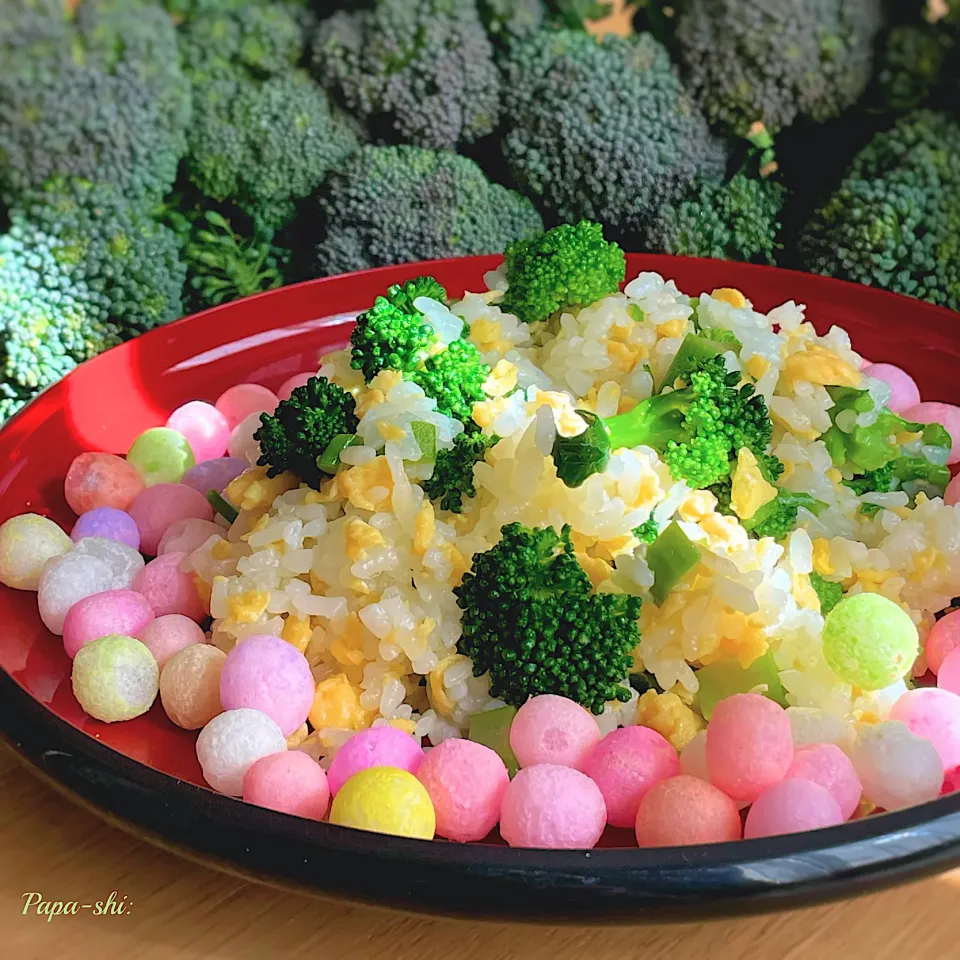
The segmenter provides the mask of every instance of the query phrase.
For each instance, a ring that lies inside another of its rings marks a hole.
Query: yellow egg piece
[[[250,590],[227,599],[227,619],[240,623],[255,623],[265,611],[270,599],[270,592]]]
[[[776,499],[778,490],[764,478],[755,455],[748,449],[744,447],[739,452],[737,465],[733,476],[731,495],[731,507],[742,520],[749,520],[764,506]]]
[[[813,384],[831,386],[859,387],[862,379],[860,371],[827,348],[813,344],[808,346],[806,350],[792,354],[787,360],[785,370],[787,377],[791,380],[803,380]]]
[[[346,497],[353,506],[366,511],[390,510],[394,483],[389,464],[385,456],[378,456],[372,460],[349,469],[339,475]],[[372,499],[371,494],[375,491],[386,491],[386,495]]]
[[[428,792],[416,777],[402,769],[390,767],[372,767],[355,774],[346,781],[335,796],[330,813],[330,823],[383,834],[427,840],[433,839],[436,827],[436,814]]]
[[[747,306],[747,301],[743,293],[735,288],[719,288],[712,291],[710,295],[713,299],[725,302],[736,308],[743,308]]]
[[[375,714],[363,708],[360,703],[361,689],[352,684],[344,674],[339,674],[321,681],[316,687],[314,701],[308,716],[309,722],[314,729],[332,728],[352,730],[366,729],[372,724]]]

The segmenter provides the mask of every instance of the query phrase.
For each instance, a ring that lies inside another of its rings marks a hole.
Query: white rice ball
[[[286,740],[278,725],[267,715],[255,709],[240,708],[222,713],[212,719],[202,730],[197,741],[197,755],[206,781],[213,789],[230,796],[241,797],[243,777],[251,765],[260,758],[287,750]]]
[[[44,566],[40,579],[38,593],[38,603],[40,616],[47,629],[56,635],[62,635],[64,620],[70,608],[79,601],[89,596],[114,589],[115,576],[110,566],[100,558],[75,550],[68,554],[50,559]]]
[[[864,797],[885,810],[895,810],[933,800],[940,794],[944,776],[943,765],[938,752],[930,741],[916,736],[904,724],[897,721],[889,721],[862,728],[850,752],[850,756],[862,784]]]
[[[105,538],[90,537],[79,540],[74,550],[75,553],[95,557],[105,563],[111,570],[114,582],[108,589],[129,589],[137,575],[144,569],[145,561],[139,552],[125,543]]]

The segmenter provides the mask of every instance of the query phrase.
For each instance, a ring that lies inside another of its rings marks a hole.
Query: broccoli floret
[[[533,323],[545,320],[560,310],[589,305],[618,290],[625,278],[625,255],[618,245],[604,240],[602,225],[583,221],[576,225],[562,225],[536,237],[516,241],[507,248],[505,255],[508,289],[501,306],[505,312],[514,314],[524,322]]]
[[[150,3],[116,4],[85,0],[74,22],[64,16],[62,4],[26,5],[4,2],[0,10],[0,60],[4,65],[0,73],[0,191],[12,202],[27,191],[41,187],[51,176],[70,175],[112,186],[130,198],[156,202],[171,189],[185,146],[185,131],[189,118],[189,87],[181,71],[175,28],[168,15]]]
[[[504,45],[531,34],[542,26],[547,14],[546,6],[542,0],[479,0],[478,6],[481,18],[490,36],[496,43]]]
[[[555,20],[564,26],[570,28],[582,28],[587,21],[602,19],[610,15],[613,9],[613,3],[606,0],[547,0],[547,5]]]
[[[652,516],[643,524],[632,531],[634,536],[642,542],[650,544],[656,540],[659,534],[659,525]]]
[[[803,264],[811,271],[876,286],[960,310],[960,124],[945,114],[919,111],[902,118],[892,130],[878,134],[858,156],[835,194],[814,214],[797,244]]]
[[[592,591],[590,580],[576,559],[568,526],[559,534],[552,528],[530,529],[516,523],[503,527],[501,540],[492,550],[474,557],[473,568],[454,591],[463,614],[459,651],[472,659],[476,677],[489,672],[492,695],[519,707],[532,695],[551,694],[569,697],[599,715],[607,701],[628,701],[631,691],[623,684],[632,666],[632,652],[641,639],[637,622],[641,601],[637,597]]]
[[[444,287],[434,277],[424,276],[389,287],[385,298],[395,307],[405,313],[413,315],[419,312],[415,306],[415,301],[420,298],[428,298],[444,305],[448,305],[448,295]]]
[[[406,142],[429,148],[452,149],[492,133],[498,124],[501,81],[493,58],[493,47],[480,19],[474,0],[376,0],[371,10],[337,13],[320,25],[314,45],[314,68],[323,85],[337,94],[352,113],[371,125],[373,135],[388,142]]]
[[[758,510],[756,514],[747,521],[741,521],[744,528],[753,533],[758,538],[771,538],[779,541],[784,539],[798,526],[799,508],[804,508],[817,516],[827,505],[806,493],[798,493],[781,489],[774,500]]]
[[[951,477],[951,470],[944,464],[933,463],[922,455],[901,455],[878,469],[847,479],[843,482],[859,496],[871,493],[887,493],[897,490],[903,490],[912,496],[921,490],[933,497],[942,497]],[[882,508],[875,504],[863,503],[860,512],[867,516],[874,516]]]
[[[893,27],[886,36],[880,50],[876,74],[874,98],[879,108],[896,113],[902,113],[917,109],[928,103],[945,79],[946,68],[956,49],[956,44],[950,32],[941,25],[924,24],[904,24]]]
[[[418,384],[427,396],[435,400],[439,412],[465,422],[470,420],[475,403],[486,400],[482,385],[490,375],[490,367],[484,363],[478,349],[471,343],[462,339],[454,339],[442,353],[427,357],[421,368],[410,374],[409,379]]]
[[[766,456],[772,433],[772,425],[764,399],[750,383],[738,388],[739,374],[729,374],[721,357],[711,357],[701,361],[689,375],[689,386],[650,397],[626,413],[604,420],[589,412],[578,411],[587,423],[587,429],[576,437],[557,437],[552,451],[558,475],[569,487],[579,486],[590,476],[605,469],[612,451],[622,447],[650,446],[661,454],[676,479],[685,481],[694,489],[709,487],[727,478],[740,449],[746,447],[759,456]]]
[[[810,577],[810,582],[819,599],[822,615],[828,615],[843,597],[843,589],[842,584],[826,580],[816,572],[811,572]]]
[[[318,200],[326,238],[316,247],[317,275],[329,275],[393,264],[501,252],[513,241],[543,231],[543,222],[529,200],[497,184],[490,183],[476,163],[465,157],[442,151],[435,152],[407,146],[393,147],[367,147],[352,156],[323,189]]]
[[[421,481],[421,485],[429,498],[440,503],[441,508],[459,514],[464,510],[464,498],[473,498],[476,494],[474,479],[474,466],[484,460],[486,451],[497,443],[499,438],[483,434],[477,428],[472,429],[468,426],[467,430],[456,437],[452,449],[438,451],[433,474],[428,480]]]
[[[727,182],[699,179],[681,200],[664,205],[645,227],[643,243],[647,250],[677,255],[774,264],[777,238],[780,227],[779,217],[786,195],[784,185],[769,179],[754,178],[740,173]]]
[[[712,123],[722,124],[732,133],[743,136],[755,121],[762,121],[773,134],[791,125],[799,115],[821,122],[839,115],[859,98],[870,81],[874,40],[882,23],[881,0],[689,0],[678,6],[675,38],[688,86]]]
[[[273,477],[287,471],[294,472],[303,482],[318,490],[325,476],[318,466],[317,461],[335,437],[342,434],[353,434],[358,426],[354,397],[324,377],[312,377],[305,385],[295,389],[288,400],[281,401],[274,414],[261,414],[261,426],[255,435],[261,450],[259,465],[268,467],[268,476]]]
[[[523,191],[536,199],[560,222],[596,221],[619,233],[635,232],[660,205],[678,199],[697,176],[718,178],[725,172],[725,148],[711,136],[701,113],[686,95],[664,49],[650,34],[599,39],[579,30],[544,30],[512,45],[503,59],[505,116],[504,152],[512,173]]]

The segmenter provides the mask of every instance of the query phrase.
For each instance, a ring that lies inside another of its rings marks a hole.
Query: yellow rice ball
[[[429,795],[418,779],[407,771],[391,767],[372,767],[356,773],[345,782],[334,798],[330,815],[330,823],[384,834],[421,839],[433,839],[436,825],[435,811]]]

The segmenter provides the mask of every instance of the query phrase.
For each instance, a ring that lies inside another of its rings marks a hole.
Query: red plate
[[[62,498],[63,479],[73,457],[89,449],[123,454],[142,430],[162,424],[173,409],[190,399],[215,400],[226,387],[248,380],[276,389],[289,375],[316,368],[319,355],[346,343],[351,319],[389,285],[427,272],[437,277],[454,296],[485,289],[482,275],[500,262],[497,256],[388,268],[289,287],[190,317],[116,348],[86,364],[40,396],[0,432],[0,521],[27,510],[48,515],[69,530],[74,518]],[[960,403],[960,315],[881,291],[814,276],[759,266],[644,255],[628,257],[628,277],[644,270],[656,270],[692,295],[721,286],[738,287],[762,312],[790,299],[807,305],[807,315],[822,334],[836,323],[849,331],[854,347],[872,360],[897,363],[918,379],[924,398]],[[194,750],[195,736],[168,722],[158,703],[147,715],[127,723],[104,724],[84,716],[71,692],[70,663],[59,640],[46,631],[38,618],[35,594],[0,588],[0,667],[12,678],[0,725],[37,763],[45,752],[25,728],[27,713],[54,738],[66,736],[64,722],[122,755],[179,781],[203,785]],[[540,852],[482,847],[498,857],[520,855],[533,864],[551,857]],[[812,839],[835,831],[786,840],[784,852],[814,849]],[[653,870],[666,863],[663,854],[634,851],[630,855]],[[99,803],[104,799],[60,769],[54,775]],[[952,797],[919,818],[924,824],[937,815],[959,809]],[[338,829],[270,815],[308,830],[343,835]],[[730,866],[753,842],[718,860],[719,850],[710,853],[717,866]],[[124,764],[126,788],[146,770]],[[152,788],[162,794],[174,781],[151,778]],[[84,753],[84,741],[70,734],[71,751]],[[250,808],[218,797],[231,811]],[[759,889],[737,891],[748,898],[763,894]],[[86,762],[102,762],[111,755],[102,752]],[[143,821],[128,805],[124,815]],[[543,906],[529,906],[531,912],[551,912]],[[395,841],[399,845],[424,846],[416,841]],[[283,865],[272,872],[292,876]],[[594,857],[601,861],[608,851],[596,851]],[[506,902],[496,911],[517,909]],[[945,853],[939,838],[936,856]],[[836,829],[851,832],[858,824]]]

